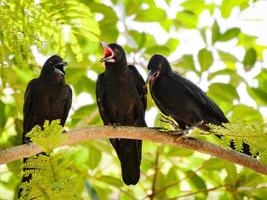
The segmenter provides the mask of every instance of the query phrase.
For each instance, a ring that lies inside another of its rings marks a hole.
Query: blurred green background
[[[135,64],[145,79],[147,61],[155,53],[160,53],[168,57],[174,69],[201,87],[217,103],[232,122],[263,123],[267,116],[267,14],[267,2],[259,0],[105,0],[34,0],[0,0],[0,149],[20,145],[22,137],[22,111],[24,91],[28,82],[39,75],[42,64],[51,54],[58,54],[67,60],[70,66],[66,68],[66,82],[71,85],[74,93],[73,103],[66,126],[69,129],[93,125],[102,125],[95,101],[95,82],[98,74],[105,69],[99,61],[103,53],[98,41],[116,42],[123,46],[126,52],[129,64]],[[141,179],[136,186],[127,187],[122,183],[119,162],[108,140],[97,140],[74,146],[71,158],[84,175],[84,188],[81,199],[213,199],[267,199],[267,178],[248,169],[202,154],[188,150],[144,141]],[[17,161],[0,166],[0,199],[13,199],[21,178],[21,161]],[[164,126],[159,120],[159,113],[149,95],[146,117],[149,126]]]

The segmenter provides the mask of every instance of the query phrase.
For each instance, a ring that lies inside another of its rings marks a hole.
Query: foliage
[[[244,143],[249,144],[250,148],[250,152],[254,157],[259,156],[260,160],[264,163],[267,164],[267,156],[266,151],[267,147],[267,143],[263,142],[261,142],[267,140],[267,125],[266,123],[262,124],[258,123],[251,124],[239,123],[227,123],[222,126],[210,125],[213,134],[218,134],[222,136],[223,136],[221,141],[224,146],[229,147],[230,145],[230,141],[234,141],[235,149],[238,151],[242,152],[242,144]]]
[[[29,136],[33,142],[41,146],[44,150],[44,151],[48,153],[53,151],[53,149],[61,144],[63,144],[67,137],[66,135],[62,135],[63,131],[63,127],[58,124],[60,124],[60,120],[55,120],[51,122],[51,124],[48,123],[50,122],[46,120],[43,127],[45,129],[41,130],[43,129],[39,126],[38,125],[33,128],[28,134],[27,132],[27,136]]]
[[[267,71],[264,65],[266,48],[255,28],[245,28],[251,24],[266,27],[265,19],[257,18],[256,14],[267,2],[254,0],[219,1],[189,0],[180,1],[170,0],[159,1],[149,0],[104,0],[38,0],[34,1],[22,0],[1,0],[0,5],[0,148],[6,148],[20,144],[22,137],[22,116],[23,96],[28,81],[39,75],[40,67],[48,56],[57,52],[68,61],[69,66],[66,70],[66,82],[72,86],[74,93],[73,105],[65,129],[102,124],[95,101],[95,85],[96,75],[104,70],[98,60],[103,55],[98,41],[117,42],[123,46],[127,53],[128,62],[136,65],[142,74],[149,58],[155,53],[161,53],[168,57],[174,69],[199,85],[222,109],[231,122],[235,124],[245,124],[238,127],[234,125],[228,128],[238,134],[240,128],[247,132],[246,136],[260,132],[266,117],[267,93]],[[267,192],[266,186],[267,178],[252,171],[233,164],[192,151],[144,142],[141,180],[135,187],[128,187],[122,184],[119,163],[108,141],[96,141],[80,144],[68,151],[49,152],[56,143],[43,147],[54,157],[52,162],[57,163],[62,155],[66,168],[73,166],[74,174],[84,178],[81,184],[83,199],[142,199],[146,198],[163,199],[177,198],[208,199],[265,199]],[[0,199],[14,199],[21,177],[21,160],[0,166]],[[165,126],[159,120],[159,115],[151,98],[148,98],[147,121],[150,126]],[[264,152],[264,139],[255,146],[258,151]],[[208,135],[208,141],[215,141],[212,137]],[[44,137],[39,143],[43,146]],[[56,185],[57,190],[62,185]],[[66,177],[62,173],[62,180]]]
[[[32,179],[28,182],[24,182],[21,186],[22,190],[22,195],[20,199],[81,199],[81,193],[83,189],[83,177],[76,173],[75,166],[70,158],[70,153],[66,150],[53,151],[54,148],[62,143],[66,139],[66,135],[63,135],[63,127],[59,125],[61,121],[56,120],[51,122],[51,124],[47,121],[44,122],[43,131],[40,126],[35,126],[28,134],[32,141],[41,146],[45,150],[45,154],[40,154],[29,158],[23,165],[23,169],[25,169],[22,174],[26,177],[31,175]]]

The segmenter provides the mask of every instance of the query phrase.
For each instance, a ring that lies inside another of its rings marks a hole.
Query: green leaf
[[[156,7],[150,7],[149,9],[143,10],[142,10],[138,12],[137,13],[135,20],[138,21],[145,21],[143,22],[150,21],[156,21],[154,22],[160,21],[165,18],[166,18],[166,14],[164,10],[160,8]]]
[[[212,27],[212,42],[213,44],[217,41],[220,36],[220,28],[217,22],[217,20],[215,20]]]
[[[223,70],[219,70],[215,72],[211,73],[208,75],[208,79],[209,81],[218,76],[223,75],[230,76],[230,83],[234,86],[240,85],[238,84],[243,81],[245,80],[238,74],[237,74],[235,70],[227,69],[221,69]]]
[[[237,62],[237,58],[233,55],[227,52],[221,51],[223,50],[218,50],[218,53],[220,57],[222,60],[222,61],[227,62]]]
[[[3,128],[4,128],[7,121],[7,119],[5,113],[5,105],[1,100],[0,103],[0,133]]]
[[[118,19],[118,18],[113,8],[109,6],[105,5],[101,3],[93,2],[89,2],[91,3],[86,2],[85,4],[94,12],[103,14],[104,16],[103,20],[99,21],[99,27],[101,31],[100,39],[104,41],[113,41],[117,38],[119,33],[117,28],[116,26]]]
[[[231,102],[236,99],[239,99],[239,96],[237,92],[235,87],[231,85],[227,84],[219,83],[214,83],[209,86],[208,94],[211,96],[212,96],[216,97],[222,101],[227,101]]]
[[[247,71],[249,71],[254,65],[256,61],[257,55],[257,54],[254,48],[250,48],[246,51],[243,61],[244,69]]]
[[[238,36],[240,32],[240,28],[230,28],[232,29],[228,29],[225,33],[221,34],[218,38],[218,41],[227,41],[232,39]]]
[[[205,71],[212,65],[213,61],[213,56],[211,52],[204,48],[205,49],[201,49],[198,53],[198,60],[201,67],[201,71]]]
[[[160,24],[167,32],[171,32],[170,31],[173,26],[173,20],[169,19],[170,18],[165,18]]]
[[[204,162],[203,164],[203,168],[207,170],[213,171],[216,170],[220,170],[224,168],[223,162],[221,159],[217,158],[210,158],[210,159]]]
[[[178,39],[174,39],[172,38],[168,40],[166,44],[166,45],[171,52],[176,50],[177,47],[179,43],[179,40]]]
[[[167,55],[171,53],[170,49],[166,46],[162,46],[154,45],[156,46],[152,46],[146,49],[146,53],[151,54],[153,54],[157,52],[158,53],[162,54]]]
[[[224,164],[227,174],[227,178],[225,180],[226,184],[228,184],[235,185],[237,178],[238,180],[238,176],[237,172],[236,167],[233,163],[225,162],[225,166]]]
[[[256,122],[263,122],[263,119],[261,115],[258,110],[255,109],[246,105],[238,104],[240,105],[236,105],[232,110],[232,112],[231,121],[236,122],[244,122],[250,124]]]
[[[85,164],[87,168],[88,163],[89,155],[88,149],[80,145],[78,145],[75,149],[74,151],[70,152],[70,154],[69,159],[73,161],[74,161],[74,162],[78,169],[79,168],[81,168],[79,167],[83,168]]]
[[[259,83],[259,87],[263,89],[267,88],[267,70],[265,69],[261,69],[260,73],[256,76],[258,77],[256,77]]]
[[[38,125],[35,126],[31,131],[27,133],[27,136],[29,136],[33,142],[42,147],[45,152],[51,152],[54,148],[59,146],[59,145],[64,143],[67,140],[68,136],[64,134],[63,133],[64,129],[63,128],[60,124],[60,120],[54,120],[51,122],[50,122],[47,120],[44,122],[43,129]]]
[[[97,112],[97,107],[96,103],[94,103],[92,104],[83,106],[76,110],[74,114],[72,115],[72,119],[71,123],[73,127],[74,126],[80,123],[84,126],[89,124],[96,120],[99,116],[94,113]]]
[[[198,16],[206,7],[206,5],[204,0],[198,0],[197,4],[195,0],[188,0],[186,1],[185,1],[180,5],[184,7],[184,10],[187,10],[192,11],[196,13]]]
[[[207,45],[207,31],[205,27],[201,29],[200,28],[199,32],[205,44]]]
[[[95,184],[93,185],[96,192],[100,200],[110,200],[109,196],[112,191],[111,190],[111,189],[105,186],[105,187],[101,185],[102,186],[98,186]]]
[[[104,175],[99,178],[99,179],[104,182],[110,185],[112,185],[116,187],[122,187],[123,185],[122,181],[119,179],[112,176]]]
[[[222,16],[225,18],[228,18],[229,17],[231,13],[233,8],[236,6],[241,6],[243,9],[249,5],[247,0],[234,0],[236,1],[223,0],[222,5],[221,3],[221,8],[220,8]]]
[[[173,183],[177,182],[177,184],[175,184],[175,187],[171,187],[166,190],[166,193],[169,198],[174,197],[178,195],[179,195],[180,191],[180,183],[182,182],[178,182],[176,181],[180,179],[179,178],[177,172],[177,168],[173,166],[174,167],[171,167],[166,175],[166,179],[165,186],[170,184]],[[163,186],[161,187],[159,187],[159,189],[165,187]],[[165,176],[164,173],[163,176]]]
[[[134,30],[130,30],[129,32],[128,30],[129,35],[133,37],[134,40],[137,44],[139,49],[144,47],[146,40],[146,34],[144,33],[138,32]]]
[[[76,58],[78,62],[82,61],[83,57],[82,50],[80,46],[77,38],[78,36],[74,34],[71,31],[70,36],[70,40],[71,48],[74,53],[76,56]]]
[[[98,165],[101,159],[102,155],[100,151],[92,146],[88,149],[89,151],[89,167],[92,169],[96,168]]]
[[[253,98],[257,103],[259,105],[266,106],[267,104],[267,92],[264,90],[260,88],[252,88],[248,86],[247,85],[247,90],[248,92]]]
[[[183,12],[178,12],[176,16],[176,18],[178,25],[180,25],[184,26],[184,27],[189,29],[196,28],[198,23],[198,17],[193,13],[189,11],[181,11]]]
[[[183,67],[187,69],[195,71],[193,70],[195,70],[195,66],[194,62],[193,55],[186,54],[185,56],[184,54],[180,61],[182,63],[180,63]]]
[[[192,150],[180,148],[171,148],[167,153],[168,156],[173,157],[188,157],[192,155],[193,155],[194,152]]]
[[[194,188],[196,190],[203,190],[207,189],[207,187],[205,181],[198,175],[194,172],[190,170],[190,171],[185,172],[188,178],[189,176],[188,181],[192,188]],[[201,199],[205,199],[206,198],[208,193],[206,192],[208,191],[204,191],[196,195],[197,197]]]
[[[206,183],[210,183],[214,185],[222,185],[224,184],[223,180],[225,179],[221,177],[221,172],[222,170],[218,171],[214,170],[204,169],[202,171],[201,169],[201,174],[203,179],[204,179]],[[218,163],[222,166],[223,170],[224,169],[223,161],[221,160],[220,159]]]
[[[91,200],[99,200],[99,199],[98,195],[96,191],[92,185],[89,181],[90,180],[86,180],[85,182],[85,186],[87,191],[89,195]]]

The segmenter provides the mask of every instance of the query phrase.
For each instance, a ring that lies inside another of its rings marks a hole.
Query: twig
[[[226,149],[219,146],[206,141],[204,141],[186,136],[175,136],[166,132],[161,132],[150,128],[128,127],[121,127],[103,126],[101,127],[90,127],[77,129],[69,131],[67,134],[69,137],[67,141],[62,145],[72,145],[80,143],[85,141],[97,139],[112,138],[117,138],[136,139],[147,140],[158,143],[167,144],[175,146],[194,150],[214,156],[228,161],[234,163],[250,168],[257,172],[267,175],[267,166],[264,165],[258,160],[249,156],[242,154],[230,149]],[[13,147],[0,151],[0,164],[6,163],[26,157],[28,157],[36,154],[42,152],[42,148],[32,143]]]
[[[221,186],[217,186],[212,188],[207,189],[209,188],[205,189],[199,190],[198,191],[186,194],[171,198],[165,199],[168,200],[174,200],[185,197],[195,195],[199,193],[206,192],[208,192],[216,190],[220,188],[225,187],[225,185],[219,185]]]
[[[190,173],[190,174],[185,176],[182,178],[178,180],[174,181],[168,185],[163,187],[159,190],[154,193],[154,196],[158,195],[159,193],[163,192],[172,187],[176,185],[184,180],[189,178],[195,175],[196,172],[200,170],[203,166],[203,165],[201,166],[197,169],[193,172],[195,173]]]
[[[157,148],[155,163],[155,171],[152,182],[151,193],[152,194],[148,195],[149,199],[152,200],[154,199],[154,195],[156,191],[157,180],[159,167],[159,159],[160,151],[160,147]]]

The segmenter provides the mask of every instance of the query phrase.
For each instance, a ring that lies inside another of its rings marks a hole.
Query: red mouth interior
[[[105,58],[109,57],[113,55],[113,52],[110,48],[106,47],[104,49],[104,56]]]

